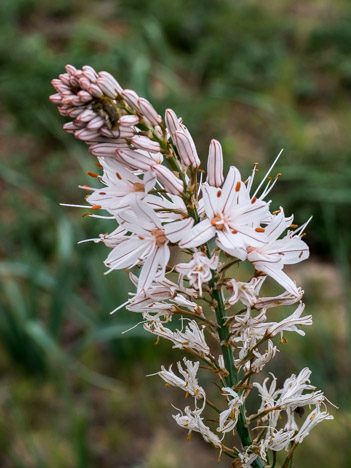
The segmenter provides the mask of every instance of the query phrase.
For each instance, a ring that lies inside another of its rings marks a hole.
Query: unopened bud
[[[223,173],[223,153],[221,145],[217,140],[213,139],[210,144],[209,151],[207,166],[207,178],[206,180],[208,184],[212,186],[217,187],[221,186],[224,180]]]
[[[128,104],[135,109],[135,110],[140,111],[138,102],[139,98],[138,94],[134,91],[132,90],[126,89],[121,92],[121,95],[125,101],[127,101]]]
[[[175,143],[180,157],[183,164],[188,167],[189,166],[197,167],[201,164],[197,154],[195,146],[190,135],[185,133],[182,131],[176,131],[174,134]]]
[[[121,86],[120,85],[110,73],[103,71],[99,72],[97,80],[98,85],[104,93],[106,95],[111,98],[116,98],[118,94],[121,94],[123,90]]]
[[[144,98],[139,98],[138,103],[139,108],[143,114],[151,123],[151,124],[155,126],[160,124],[162,122],[162,118],[157,112],[150,102]]]
[[[118,124],[121,126],[127,127],[137,125],[139,122],[139,117],[135,115],[124,115],[118,120]]]
[[[155,165],[150,168],[154,174],[160,182],[168,192],[174,195],[180,195],[184,189],[184,185],[182,181],[171,171],[166,167],[160,164]]]
[[[131,140],[132,143],[136,148],[144,150],[149,152],[156,153],[160,152],[160,145],[158,142],[150,140],[149,138],[143,136],[135,135]]]
[[[154,163],[153,159],[145,155],[133,150],[127,149],[120,149],[116,151],[116,156],[119,161],[127,166],[133,170],[137,170],[148,171]]]
[[[177,131],[182,131],[182,128],[179,122],[179,120],[177,116],[173,110],[171,109],[166,109],[165,116],[166,125],[169,132],[172,138],[174,138],[174,133]]]

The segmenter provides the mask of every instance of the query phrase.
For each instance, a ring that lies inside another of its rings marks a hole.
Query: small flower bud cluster
[[[333,417],[327,413],[325,395],[310,384],[310,372],[308,368],[288,378],[281,389],[276,389],[276,379],[273,375],[270,387],[267,379],[249,385],[249,379],[266,370],[291,332],[304,336],[303,327],[312,325],[312,315],[304,315],[303,292],[284,270],[286,266],[308,259],[310,249],[302,239],[307,222],[299,228],[293,223],[293,216],[286,216],[282,207],[272,213],[267,196],[277,182],[279,175],[272,179],[269,175],[278,158],[256,189],[253,189],[256,164],[250,177],[244,182],[237,167],[231,166],[225,179],[223,173],[223,149],[216,139],[210,142],[205,183],[199,171],[200,161],[195,144],[189,132],[173,110],[167,108],[164,121],[151,104],[132,90],[124,90],[108,72],[96,73],[89,65],[78,70],[69,65],[65,73],[52,82],[58,93],[50,97],[62,115],[74,118],[63,128],[90,145],[89,152],[96,157],[102,173],[88,172],[97,182],[95,186],[82,185],[83,189],[90,192],[86,199],[89,216],[110,219],[111,231],[92,240],[104,244],[110,250],[105,262],[107,273],[120,269],[131,269],[130,277],[135,289],[126,303],[116,308],[126,307],[129,311],[141,314],[143,329],[191,355],[195,361],[186,358],[177,364],[177,372],[163,366],[157,374],[169,385],[177,387],[194,398],[194,408],[189,405],[173,416],[176,422],[188,431],[188,439],[195,431],[239,466],[262,468],[268,463],[268,453],[290,449],[289,456],[317,423]],[[204,372],[211,372],[218,381],[220,404],[209,401],[205,387],[199,383]],[[295,311],[273,322],[271,309],[297,303]],[[256,397],[252,389],[257,389],[261,402],[255,414],[246,414],[246,400]],[[254,275],[245,282],[236,274],[242,262],[251,263]],[[284,290],[275,296],[265,296],[261,291],[268,279]],[[314,409],[302,420],[295,417],[307,406]],[[240,438],[244,451],[236,447],[234,433]]]

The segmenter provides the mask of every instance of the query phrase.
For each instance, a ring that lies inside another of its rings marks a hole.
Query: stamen
[[[122,178],[120,174],[118,173],[120,172],[116,172],[116,175],[118,179],[122,180]]]
[[[102,208],[102,206],[100,205],[95,205],[90,208],[93,210],[97,210]]]
[[[231,231],[233,234],[237,234],[238,232],[238,231],[234,229]]]
[[[261,227],[258,227],[254,230],[257,232],[265,232],[265,229]]]
[[[251,201],[252,205],[253,204],[256,202],[257,199],[258,198],[254,196]]]
[[[235,189],[236,192],[239,192],[241,186],[241,182],[239,182],[241,181],[237,182]]]
[[[218,190],[217,195],[217,197],[220,197],[222,192],[221,190]]]
[[[96,162],[95,165],[100,168],[104,168],[103,167],[99,162]]]
[[[92,177],[94,178],[98,178],[99,177],[98,174],[95,173],[91,171],[87,171],[87,174]]]
[[[99,195],[106,195],[106,192],[99,192]]]
[[[92,215],[92,213],[86,213],[81,216],[84,217]]]

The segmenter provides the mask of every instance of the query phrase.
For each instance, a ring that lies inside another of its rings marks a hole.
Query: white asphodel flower
[[[228,398],[228,408],[220,413],[219,418],[219,426],[216,431],[224,433],[234,431],[240,412],[240,407],[244,402],[244,398],[241,396],[230,387],[226,387],[222,388],[222,394]]]
[[[185,275],[189,280],[190,285],[197,289],[201,297],[202,294],[202,284],[211,280],[212,276],[211,270],[215,270],[218,265],[218,256],[213,256],[211,259],[202,252],[195,252],[190,262],[188,263],[181,263],[177,264],[176,269],[181,275]]]
[[[96,207],[106,210],[112,214],[115,214],[125,210],[129,210],[135,199],[136,198],[143,199],[146,195],[155,185],[156,179],[150,171],[144,174],[144,178],[142,179],[130,171],[122,164],[111,158],[100,157],[98,160],[104,171],[101,181],[107,186],[94,189],[93,193],[85,199],[95,208]]]
[[[200,246],[216,236],[218,246],[231,255],[243,260],[247,257],[247,247],[252,245],[258,247],[264,245],[266,241],[265,230],[260,224],[266,222],[271,218],[267,203],[259,199],[251,198],[246,186],[242,181],[238,169],[232,166],[221,189],[202,183],[203,202],[206,218],[193,227],[182,240],[179,246],[183,248],[192,248]]]
[[[268,431],[266,436],[260,443],[260,456],[266,460],[266,452],[269,450],[275,451],[279,451],[287,449],[288,445],[294,437],[294,431],[286,431],[282,429],[278,431],[274,429],[273,431]]]
[[[192,430],[193,431],[201,433],[201,434],[205,441],[210,443],[221,450],[222,450],[222,445],[221,441],[218,436],[211,431],[209,427],[204,424],[203,419],[200,415],[202,410],[192,411],[189,406],[184,409],[184,415],[181,411],[179,414],[173,416],[178,425],[188,430],[188,438],[190,439]]]
[[[271,340],[268,340],[267,347],[264,354],[262,354],[257,350],[253,350],[253,355],[254,353],[255,358],[251,363],[250,368],[253,372],[257,373],[261,372],[264,366],[270,361],[274,358],[278,350]]]
[[[113,249],[105,261],[105,265],[109,268],[109,272],[116,269],[130,268],[137,265],[143,265],[141,271],[138,282],[138,291],[145,290],[150,286],[156,274],[159,270],[164,274],[170,255],[169,242],[177,242],[192,225],[193,220],[188,218],[170,223],[163,226],[155,213],[150,207],[136,199],[131,206],[134,213],[130,215],[128,211],[119,214],[117,219],[119,219],[125,232],[130,232],[131,235],[120,234],[116,240],[118,245]]]
[[[294,443],[302,443],[305,437],[309,435],[310,431],[318,424],[323,421],[333,419],[335,418],[326,411],[321,411],[318,405],[307,417],[294,439]]]
[[[295,296],[299,296],[299,291],[296,285],[283,270],[285,264],[294,264],[303,261],[309,257],[309,249],[306,243],[302,241],[300,233],[296,234],[289,232],[283,239],[278,239],[281,235],[291,224],[293,217],[285,218],[283,209],[281,207],[280,211],[268,225],[265,229],[266,241],[260,246],[251,244],[247,249],[247,258],[255,267],[259,271],[271,277],[275,280],[289,292]]]
[[[163,366],[161,366],[161,370],[158,374],[166,383],[166,384],[180,388],[191,395],[197,400],[203,400],[202,410],[205,406],[206,402],[206,395],[204,390],[199,384],[197,378],[197,373],[199,368],[200,362],[193,362],[185,358],[183,360],[185,366],[184,369],[181,362],[177,362],[177,367],[179,372],[183,378],[180,377],[173,372],[171,364],[168,370]]]
[[[211,351],[205,339],[204,332],[204,326],[199,326],[195,320],[189,320],[183,331],[177,330],[173,332],[170,328],[165,327],[163,322],[156,316],[152,316],[145,312],[143,314],[146,321],[143,324],[144,329],[160,337],[167,339],[173,343],[173,348],[176,348],[186,350],[193,350],[206,359],[211,355]]]

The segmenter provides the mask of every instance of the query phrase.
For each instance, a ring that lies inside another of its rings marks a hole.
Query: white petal
[[[206,242],[212,238],[216,234],[216,229],[212,225],[210,219],[205,219],[207,220],[202,221],[190,230],[183,240],[179,245],[180,248],[191,248],[196,247]]]

